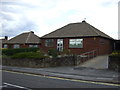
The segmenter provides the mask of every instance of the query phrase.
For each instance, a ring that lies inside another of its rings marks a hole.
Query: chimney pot
[[[5,40],[8,40],[8,36],[5,36]]]

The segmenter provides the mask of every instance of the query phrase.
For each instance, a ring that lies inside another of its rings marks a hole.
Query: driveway
[[[108,67],[108,55],[103,55],[105,56],[98,56],[92,59],[87,61],[84,63],[83,63],[77,67],[86,67],[98,69],[107,69]]]

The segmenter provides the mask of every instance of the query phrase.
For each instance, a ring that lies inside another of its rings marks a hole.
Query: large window
[[[69,48],[83,48],[83,39],[70,39],[69,42]]]
[[[38,45],[29,45],[30,48],[35,47],[33,48],[38,48]]]
[[[53,47],[54,41],[53,39],[48,39],[46,40],[45,41],[45,46],[48,47]]]
[[[18,44],[14,44],[13,48],[20,48],[20,45]]]

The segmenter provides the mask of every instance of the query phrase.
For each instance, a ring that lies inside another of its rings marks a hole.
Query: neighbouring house
[[[8,41],[8,37],[6,35],[4,39],[0,39],[2,42],[2,48],[8,48],[8,43],[7,45]]]
[[[40,48],[40,38],[36,35],[35,35],[33,31],[28,32],[24,33],[23,33],[14,37],[6,42],[4,40],[3,44],[3,48],[23,48],[36,47]]]
[[[67,25],[52,32],[43,36],[39,39],[41,39],[41,47],[44,51],[48,52],[47,51],[52,48],[59,50],[58,51],[68,50],[72,53],[76,54],[80,54],[84,52],[88,52],[94,50],[96,50],[99,55],[102,55],[111,53],[113,49],[113,45],[114,39],[102,32],[85,21],[80,22],[82,23],[72,23]]]

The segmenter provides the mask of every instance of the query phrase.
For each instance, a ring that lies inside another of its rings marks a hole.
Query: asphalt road
[[[43,76],[31,74],[17,72],[7,71],[3,71],[3,90],[7,88],[17,88],[24,89],[29,90],[27,89],[43,88],[116,88],[118,89],[113,89],[115,90],[119,89],[117,88],[119,87],[111,84],[104,85],[103,83],[96,83],[79,80],[74,80],[61,78],[45,76],[45,77]]]

